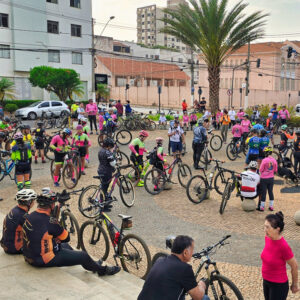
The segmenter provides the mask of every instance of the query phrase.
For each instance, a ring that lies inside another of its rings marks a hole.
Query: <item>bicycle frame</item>
[[[176,157],[168,168],[165,169],[165,172],[169,180],[171,180],[175,166],[177,165],[175,164],[181,164],[182,162],[182,161],[179,154],[176,154]],[[171,168],[171,172],[170,174],[166,171],[170,170]]]
[[[4,176],[9,176],[11,180],[14,180],[14,176],[13,178],[10,173],[12,173],[10,172],[14,169],[15,165],[15,162],[10,158],[9,158],[4,161],[5,160],[1,160],[3,161],[5,165]]]

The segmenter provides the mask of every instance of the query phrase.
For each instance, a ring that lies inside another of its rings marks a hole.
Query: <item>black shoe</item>
[[[121,268],[118,266],[107,266],[106,269],[105,273],[103,275],[107,275],[109,276],[117,274],[119,271],[120,273]],[[101,276],[102,276],[102,275],[98,275]]]
[[[87,174],[83,171],[81,171],[81,175],[85,175]]]
[[[197,170],[199,170],[202,169],[198,166],[194,166],[194,168]]]

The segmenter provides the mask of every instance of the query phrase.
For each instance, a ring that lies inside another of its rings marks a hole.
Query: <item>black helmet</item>
[[[40,207],[47,208],[51,206],[51,205],[57,201],[57,197],[56,193],[49,191],[45,192],[44,190],[42,194],[37,196],[37,202]]]
[[[297,136],[300,136],[300,130],[298,130],[295,132]]]
[[[38,127],[42,127],[44,123],[42,121],[38,121],[37,124]]]
[[[239,119],[237,119],[236,122],[237,124],[241,124],[241,120]]]
[[[254,128],[253,128],[249,131],[252,133],[258,134],[258,130]]]
[[[106,138],[103,143],[103,147],[109,148],[113,148],[115,144],[114,140],[111,138]]]
[[[30,129],[30,126],[28,125],[21,125],[20,128],[21,130]]]
[[[263,130],[260,130],[260,133],[262,137],[266,136],[268,133],[265,129],[261,129]]]
[[[9,123],[10,122],[10,118],[6,116],[5,116],[3,120],[5,122]]]

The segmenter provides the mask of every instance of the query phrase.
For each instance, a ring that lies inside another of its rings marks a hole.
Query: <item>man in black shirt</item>
[[[210,299],[205,294],[205,284],[202,280],[197,284],[192,268],[193,267],[187,263],[191,260],[194,249],[194,243],[193,239],[187,236],[177,236],[172,245],[172,254],[164,258],[158,259],[148,275],[142,290],[137,300],[185,300],[185,293],[187,293],[191,296],[193,300],[206,300]]]
[[[201,101],[199,102],[200,110],[201,113],[204,113],[206,109],[206,102],[205,97],[202,97]]]

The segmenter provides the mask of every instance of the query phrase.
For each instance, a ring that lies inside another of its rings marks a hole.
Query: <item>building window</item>
[[[50,62],[59,63],[60,61],[60,51],[56,50],[48,50],[48,62]]]
[[[6,14],[0,13],[0,27],[4,27],[8,28],[8,14]]]
[[[146,15],[142,14],[142,18],[146,17],[144,16]]]
[[[150,24],[152,22],[148,21],[147,24]]]
[[[10,46],[8,45],[0,45],[0,58],[5,58],[9,59],[10,57]]]
[[[58,4],[58,0],[47,0],[48,3]]]
[[[81,37],[81,25],[79,25],[71,24],[71,36],[80,37]]]
[[[80,3],[81,5],[80,0],[70,0],[70,6],[76,8],[80,8],[81,7]]]
[[[47,29],[48,33],[59,34],[59,23],[55,21],[47,21]]]
[[[80,52],[72,52],[72,64],[77,64],[82,65],[82,53]]]
[[[183,58],[179,58],[178,61],[179,63],[183,63]]]
[[[144,23],[146,22],[142,22],[142,25],[146,24]]]
[[[187,49],[184,47],[182,47],[183,52],[185,50]]]

